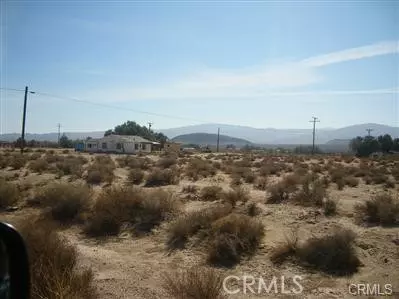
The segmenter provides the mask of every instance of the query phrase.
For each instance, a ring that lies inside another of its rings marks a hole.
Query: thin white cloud
[[[318,67],[354,60],[389,54],[399,53],[398,41],[392,41],[378,43],[362,47],[354,48],[313,57],[295,62],[286,63],[271,67],[262,67],[231,70],[220,70],[208,69],[190,76],[173,81],[166,85],[135,88],[124,88],[96,91],[85,94],[85,98],[103,100],[124,101],[154,99],[196,99],[237,98],[282,97],[291,97],[309,95],[354,95],[387,94],[399,94],[397,89],[349,90],[302,91],[296,92],[285,91],[290,88],[301,88],[310,86],[324,80]]]
[[[387,41],[365,46],[353,48],[318,56],[309,58],[301,61],[301,63],[310,67],[320,67],[332,64],[355,60],[367,58],[389,54],[399,53],[399,41]]]

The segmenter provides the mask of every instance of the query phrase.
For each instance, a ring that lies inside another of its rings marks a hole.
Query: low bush
[[[394,225],[399,224],[399,199],[391,194],[387,193],[381,193],[368,200],[361,204],[357,204],[355,207],[355,211],[357,219],[372,224],[380,224],[386,226]]]
[[[96,237],[100,236],[115,235],[119,233],[123,225],[126,224],[132,229],[134,233],[144,233],[148,232],[179,210],[179,205],[173,195],[163,190],[143,190],[139,188],[125,187],[113,187],[104,190],[97,199],[91,211],[88,215],[86,224],[84,230],[87,235]]]
[[[201,177],[205,178],[207,177],[214,176],[217,172],[212,163],[212,162],[204,160],[200,158],[192,158],[188,161],[188,165],[186,167],[185,174],[190,178],[194,180],[196,180]]]
[[[129,171],[128,178],[128,182],[134,184],[140,184],[143,182],[145,174],[144,171],[143,171],[139,169],[132,169]]]
[[[39,159],[31,161],[28,165],[28,168],[34,172],[41,173],[45,171],[49,168],[49,165],[45,159],[39,158]]]
[[[212,222],[225,216],[231,213],[232,209],[232,205],[219,205],[217,206],[192,212],[179,217],[169,225],[167,232],[167,247],[170,249],[183,248],[189,238],[194,235],[200,231],[208,230],[211,226]]]
[[[4,209],[17,203],[20,198],[20,192],[18,188],[14,183],[8,182],[4,179],[0,177],[0,210]]]
[[[285,236],[285,241],[280,244],[279,244],[274,248],[270,257],[270,260],[275,264],[280,264],[282,263],[288,258],[295,255],[297,251],[298,247],[298,231],[296,230],[291,230],[289,234]]]
[[[295,175],[290,175],[286,177],[280,182],[276,183],[268,188],[270,195],[267,200],[267,203],[280,203],[287,200],[291,198],[293,194],[297,191],[297,185],[299,182],[299,177]]]
[[[85,185],[62,183],[54,183],[43,188],[36,196],[36,198],[41,206],[49,208],[49,214],[52,219],[65,223],[69,223],[79,221],[81,221],[81,217],[82,213],[86,212],[89,207],[91,196],[91,189]]]
[[[8,166],[12,167],[14,170],[18,170],[24,167],[28,160],[27,156],[22,154],[18,154],[11,155],[8,162]]]
[[[83,172],[83,165],[87,163],[89,161],[83,157],[75,157],[70,155],[66,157],[61,161],[57,162],[56,165],[57,169],[63,174],[61,175],[73,175],[80,178]]]
[[[303,180],[301,189],[298,193],[293,196],[293,201],[298,204],[305,206],[314,206],[321,207],[326,196],[326,190],[322,181],[315,179],[312,177],[308,177]]]
[[[49,299],[62,298],[99,298],[94,286],[93,279],[93,274],[91,269],[78,270],[78,256],[77,249],[64,238],[57,234],[53,224],[32,219],[25,219],[22,224],[17,226],[26,244],[30,266],[31,294],[31,299],[51,298]]]
[[[162,287],[171,298],[182,299],[222,299],[226,298],[223,292],[223,276],[213,269],[204,268],[195,266],[189,269],[171,274],[164,274],[163,277]]]
[[[328,198],[323,202],[323,211],[325,216],[332,216],[336,214],[337,212],[337,203],[335,200]]]
[[[230,214],[212,223],[211,233],[209,241],[208,258],[208,262],[214,265],[223,266],[231,266],[239,262],[243,256],[250,256],[256,251],[264,235],[264,227],[262,223],[246,215]]]
[[[349,176],[350,177],[345,177],[344,180],[345,184],[350,187],[357,187],[359,183],[359,180],[357,178]]]
[[[86,179],[87,183],[94,184],[99,184],[103,182],[105,182],[109,184],[113,182],[114,176],[115,163],[113,161],[109,156],[96,156],[93,164],[88,167],[87,171],[87,175]]]
[[[158,167],[165,169],[165,168],[169,168],[175,165],[176,165],[177,161],[177,157],[173,157],[174,156],[170,157],[164,157],[158,160],[156,164],[157,164]]]
[[[254,187],[259,190],[265,191],[267,190],[268,182],[268,178],[266,177],[257,177],[256,181],[255,179]]]
[[[146,178],[145,187],[149,187],[162,186],[177,184],[179,179],[176,169],[162,169],[155,168],[153,171],[148,174]]]
[[[235,188],[226,192],[224,192],[222,197],[224,201],[230,204],[234,207],[238,201],[243,203],[247,202],[250,198],[249,194],[249,190],[246,189],[242,187],[239,187]]]
[[[357,271],[361,263],[357,255],[353,244],[355,237],[354,233],[348,230],[335,230],[332,234],[321,237],[312,237],[296,250],[296,255],[300,262],[306,266],[328,273],[328,274],[340,276],[353,274]]]
[[[223,194],[223,190],[222,187],[218,186],[205,186],[207,187],[203,187],[200,192],[200,199],[204,201],[215,201],[221,199]]]
[[[198,188],[196,185],[192,185],[192,184],[190,185],[186,185],[182,188],[182,192],[186,193],[190,193],[192,194],[197,192]]]

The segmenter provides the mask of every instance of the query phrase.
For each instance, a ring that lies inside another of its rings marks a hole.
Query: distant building
[[[181,150],[182,143],[177,142],[167,141],[164,145],[164,150],[167,152],[180,152]]]
[[[94,139],[89,139],[83,142],[83,147],[80,142],[80,144],[77,148],[77,150],[82,150],[88,152],[99,152],[122,153],[138,153],[142,152],[149,153],[152,151],[153,146],[159,146],[159,143],[157,142],[150,141],[139,136],[121,135],[116,135],[112,134],[102,138]]]

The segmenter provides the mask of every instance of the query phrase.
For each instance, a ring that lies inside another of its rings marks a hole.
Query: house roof
[[[133,142],[142,143],[159,144],[159,143],[151,141],[148,140],[140,136],[132,135],[118,135],[110,134],[112,135],[105,136],[101,138],[87,140],[87,142],[93,141],[98,142],[112,141],[119,142]]]

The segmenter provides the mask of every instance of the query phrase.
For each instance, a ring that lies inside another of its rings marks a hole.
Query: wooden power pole
[[[314,155],[315,147],[315,130],[316,122],[321,122],[316,118],[318,117],[313,117],[312,116],[313,120],[309,121],[313,123],[313,134],[312,149],[312,155]]]
[[[28,86],[26,86],[25,89],[24,99],[23,114],[22,125],[21,142],[21,154],[22,154],[24,150],[25,140],[25,132],[26,114],[27,98],[28,90]]]
[[[217,141],[217,152],[219,152],[219,148],[220,134],[220,128],[218,128]]]
[[[373,131],[373,129],[369,128],[365,130],[368,132],[368,136],[371,136],[371,131]]]

